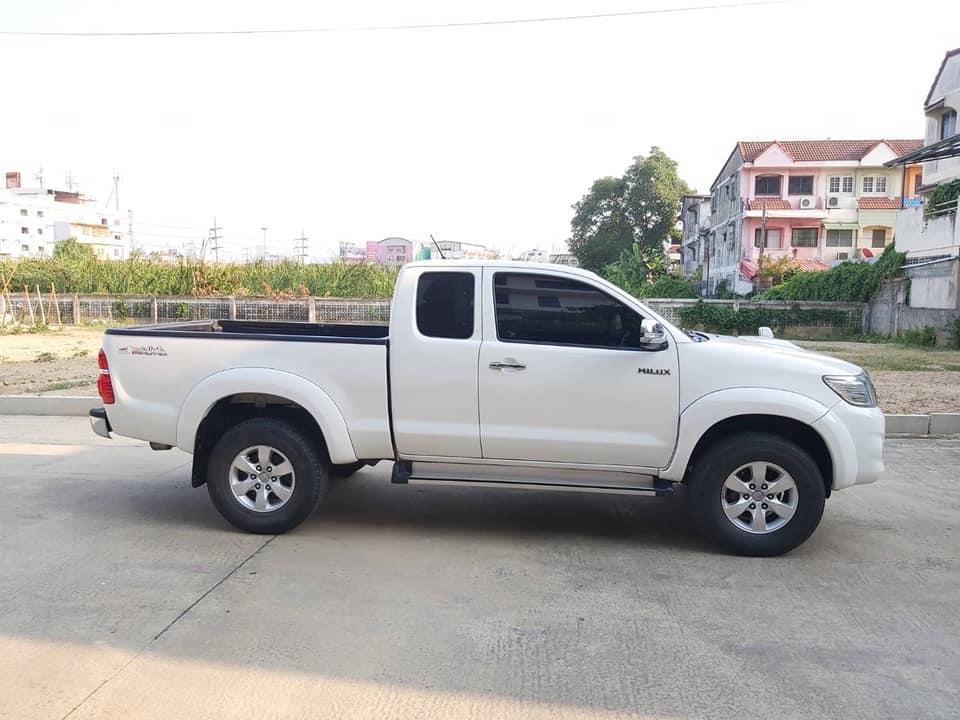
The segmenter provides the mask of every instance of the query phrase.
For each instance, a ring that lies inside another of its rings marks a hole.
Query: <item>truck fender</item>
[[[219,400],[233,395],[264,394],[278,397],[298,405],[311,415],[321,429],[331,461],[337,464],[353,463],[357,460],[344,417],[335,403],[320,387],[300,376],[274,369],[249,367],[230,369],[212,374],[195,386],[182,405],[177,424],[177,446],[187,452],[193,452],[197,430],[201,422]]]
[[[659,472],[660,477],[677,482],[682,481],[694,449],[704,434],[718,422],[741,415],[766,415],[787,418],[811,425],[828,412],[829,408],[810,398],[793,392],[768,388],[741,387],[719,390],[702,396],[686,407],[679,417],[678,441],[669,465]]]

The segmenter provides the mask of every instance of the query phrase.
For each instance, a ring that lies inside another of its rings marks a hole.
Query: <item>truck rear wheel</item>
[[[695,462],[688,481],[693,510],[702,529],[727,549],[738,554],[752,556],[774,556],[788,552],[803,543],[816,529],[822,516],[825,500],[825,485],[818,466],[802,448],[780,436],[761,433],[750,433],[723,439],[706,450]]]
[[[224,518],[239,529],[252,533],[279,534],[297,526],[312,514],[326,493],[328,483],[327,464],[316,445],[303,436],[293,424],[273,418],[255,418],[240,423],[226,431],[212,450],[208,466],[207,488],[214,505]]]

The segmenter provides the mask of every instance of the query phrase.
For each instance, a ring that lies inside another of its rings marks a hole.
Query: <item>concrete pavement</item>
[[[189,487],[189,457],[176,451],[152,452],[141,442],[95,438],[82,418],[2,417],[0,421],[0,475],[6,482],[0,539],[0,718],[500,718],[906,718],[954,718],[960,703],[960,543],[957,539],[960,497],[956,484],[960,440],[889,440],[889,477],[877,484],[836,493],[828,502],[823,524],[810,541],[785,558],[745,559],[718,554],[689,529],[683,500],[388,484],[388,466],[366,471],[336,489],[316,517],[289,535],[274,538],[236,533],[215,513],[204,491]]]

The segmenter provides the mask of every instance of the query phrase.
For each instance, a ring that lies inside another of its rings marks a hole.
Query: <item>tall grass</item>
[[[292,261],[214,265],[184,260],[172,265],[136,256],[124,261],[101,260],[97,258],[63,256],[43,259],[0,260],[0,270],[12,291],[21,291],[25,285],[32,290],[38,285],[46,293],[53,284],[60,293],[91,293],[161,295],[210,295],[301,296],[379,298],[391,296],[397,274],[396,270],[373,264],[302,264]]]

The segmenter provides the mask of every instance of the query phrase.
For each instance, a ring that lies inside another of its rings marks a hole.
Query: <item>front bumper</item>
[[[837,490],[855,485],[875,482],[884,472],[883,452],[885,432],[885,420],[883,412],[878,407],[870,408],[857,407],[840,400],[823,416],[814,423],[813,427],[821,434],[828,446],[832,458],[834,474],[833,489]]]
[[[112,430],[104,408],[94,408],[89,411],[89,419],[93,432],[102,437],[110,439]]]

